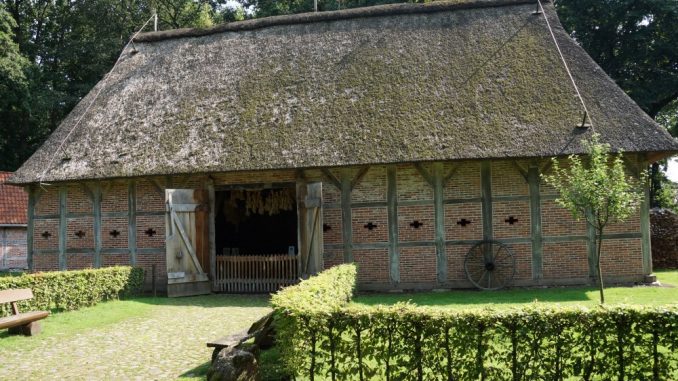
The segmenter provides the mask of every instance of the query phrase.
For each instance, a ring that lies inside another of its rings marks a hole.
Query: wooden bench
[[[242,332],[224,337],[217,340],[214,340],[207,343],[207,347],[214,348],[212,356],[212,362],[213,364],[219,353],[222,349],[229,347],[234,347],[246,341],[252,337],[246,330]]]
[[[0,329],[8,328],[10,333],[22,334],[30,336],[40,333],[41,328],[38,320],[46,318],[50,313],[46,311],[36,311],[21,313],[17,305],[17,301],[32,299],[33,295],[32,290],[28,289],[10,289],[0,291],[0,304],[7,303],[11,303],[12,315],[0,318]]]

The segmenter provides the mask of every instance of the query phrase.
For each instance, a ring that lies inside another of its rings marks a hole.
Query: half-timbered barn
[[[533,0],[466,0],[423,4],[404,4],[246,20],[203,30],[190,29],[143,33],[124,51],[117,65],[75,108],[41,148],[17,172],[12,180],[29,190],[29,266],[36,271],[132,264],[160,272],[171,296],[196,293],[268,291],[344,261],[358,263],[360,288],[381,290],[471,287],[468,268],[473,265],[472,247],[481,240],[491,241],[506,254],[487,267],[488,248],[480,256],[480,287],[493,288],[509,278],[513,285],[582,284],[591,280],[593,231],[556,205],[554,192],[539,176],[549,169],[550,158],[583,153],[582,140],[596,133],[616,151],[624,150],[629,172],[638,173],[650,163],[678,150],[678,143],[641,110],[564,31],[550,2],[543,13]],[[610,227],[604,242],[603,270],[612,281],[641,281],[652,272],[647,202],[630,221]]]

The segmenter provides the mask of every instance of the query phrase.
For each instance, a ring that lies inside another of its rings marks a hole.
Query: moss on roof
[[[400,4],[317,14],[287,16],[235,23],[209,30],[188,30],[140,35],[134,53],[125,50],[120,65],[79,104],[36,154],[17,173],[12,181],[26,183],[39,181],[46,167],[44,181],[54,181],[166,174],[442,160],[519,157],[541,157],[581,152],[576,125],[582,121],[583,110],[559,58],[543,16],[533,14],[536,5],[514,0],[472,0],[415,5]],[[630,152],[678,151],[678,143],[656,124],[565,34],[550,3],[546,5],[547,14],[589,109],[597,133],[615,148]],[[98,89],[101,93],[76,129],[72,130]],[[56,149],[72,129],[70,137],[60,152]]]

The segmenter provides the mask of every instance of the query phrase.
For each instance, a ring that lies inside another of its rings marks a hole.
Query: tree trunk
[[[597,268],[600,298],[600,304],[604,304],[605,300],[604,295],[604,286],[602,273],[601,262],[602,244],[603,234],[603,230],[599,229],[597,233],[596,241],[597,247]]]

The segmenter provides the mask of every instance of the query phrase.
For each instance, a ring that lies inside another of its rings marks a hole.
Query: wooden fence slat
[[[274,292],[283,287],[296,283],[298,279],[296,263],[297,259],[295,255],[279,254],[263,254],[257,255],[216,256],[217,267],[215,273],[217,277],[216,283],[218,291],[232,293],[251,293]]]

